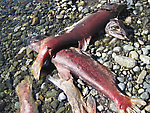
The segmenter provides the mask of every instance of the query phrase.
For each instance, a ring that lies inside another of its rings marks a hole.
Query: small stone
[[[87,13],[90,11],[86,8],[85,8],[81,11],[86,14]]]
[[[33,60],[34,59],[27,59],[26,63],[27,67]]]
[[[125,89],[125,84],[123,83],[119,83],[118,86],[122,91]]]
[[[85,85],[83,81],[80,79],[78,79],[77,82],[83,86]]]
[[[150,104],[148,105],[144,108],[147,112],[150,112]]]
[[[147,55],[149,52],[147,48],[142,48],[143,55]]]
[[[57,100],[55,100],[51,102],[51,106],[55,109],[56,109],[59,103],[59,101]]]
[[[98,41],[95,41],[94,45],[97,47],[99,47],[101,43],[99,42],[101,41],[96,40]]]
[[[134,59],[138,60],[139,55],[138,54],[136,51],[130,51],[129,53],[129,57],[130,57]]]
[[[130,16],[126,18],[125,21],[126,24],[129,25],[132,23],[132,18]]]
[[[128,57],[116,55],[114,58],[115,62],[122,66],[129,68],[131,68],[135,67],[136,63],[137,62],[133,59]]]
[[[16,28],[15,26],[14,32],[17,32],[21,27],[22,26],[17,26]]]
[[[46,97],[55,97],[57,95],[57,91],[54,89],[50,90],[52,91],[47,91],[46,93]]]
[[[98,111],[103,111],[104,109],[105,108],[101,105],[100,105],[98,106],[97,107]]]
[[[137,82],[138,84],[139,82],[139,84],[143,82],[143,80],[145,77],[147,72],[145,71],[147,70],[142,70],[142,71],[138,77]]]
[[[140,67],[139,66],[135,66],[133,69],[134,72],[140,72]]]
[[[134,45],[136,48],[140,48],[138,47],[140,46],[138,42],[135,42]]]
[[[149,70],[150,70],[150,65],[146,65],[146,69]]]
[[[142,40],[138,39],[139,44],[144,45],[144,42]]]
[[[138,19],[137,24],[141,24],[142,23],[140,19],[139,21]]]
[[[61,92],[58,97],[58,100],[61,101],[65,100],[66,98],[66,94],[65,96],[64,92]]]
[[[34,25],[33,26],[37,24],[39,21],[38,17],[34,17],[32,20],[32,24],[30,25]]]
[[[112,111],[117,112],[118,111],[114,103],[111,101],[109,106]]]
[[[63,113],[65,111],[65,107],[61,107],[55,112],[58,113]]]
[[[115,47],[114,49],[113,47],[113,52],[120,52],[121,51],[121,47]]]
[[[140,56],[140,60],[144,62],[142,63],[149,64],[150,64],[150,57],[149,56],[141,55]]]
[[[120,66],[118,65],[113,65],[113,70],[119,70],[120,68]]]
[[[139,89],[138,92],[138,94],[140,94],[144,92],[144,89]]]
[[[142,31],[141,35],[146,35],[150,32],[146,29]]]
[[[147,49],[150,50],[150,45],[148,45],[144,47]]]
[[[125,51],[126,52],[133,50],[133,46],[129,45],[125,45],[123,48]]]
[[[81,7],[78,7],[78,11],[81,12],[83,10],[83,6],[79,6]]]
[[[22,66],[21,69],[22,71],[26,71],[27,69],[27,67],[26,66]]]
[[[117,77],[117,78],[120,82],[124,82],[124,77]]]
[[[97,90],[93,89],[90,91],[90,94],[94,96],[98,94]]]
[[[133,3],[133,0],[126,0],[128,5],[133,5],[134,1]]]
[[[89,90],[87,86],[86,88],[84,88],[82,93],[84,97],[85,96],[89,93]]]
[[[145,92],[140,95],[141,99],[142,99],[146,100],[149,99],[149,95],[148,92]]]
[[[56,15],[57,20],[58,19],[62,19],[63,17],[63,15]]]

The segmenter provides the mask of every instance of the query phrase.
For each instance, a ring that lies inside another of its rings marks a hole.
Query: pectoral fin
[[[79,43],[78,49],[79,48],[84,51],[86,51],[87,48],[90,42],[91,38],[91,36],[89,36],[89,37],[85,39],[85,38],[77,43]]]

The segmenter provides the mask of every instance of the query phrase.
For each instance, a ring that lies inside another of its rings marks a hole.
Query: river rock
[[[130,51],[134,49],[133,46],[129,45],[125,45],[124,47],[123,45],[123,48],[125,51],[126,52]]]
[[[144,78],[145,78],[147,72],[145,71],[147,70],[142,70],[142,71],[138,77],[137,82],[138,83],[142,83]]]
[[[115,56],[114,57],[115,62],[122,66],[129,68],[131,68],[135,67],[136,63],[136,60],[133,59],[128,57],[117,55]]]
[[[60,101],[62,101],[66,99],[66,94],[65,96],[64,92],[63,92],[59,94],[58,99]]]
[[[136,51],[132,51],[128,54],[130,55],[128,56],[134,59],[138,60],[138,56],[139,56],[137,52]]]
[[[140,56],[140,60],[144,62],[142,63],[150,64],[150,57],[149,56],[141,55]]]

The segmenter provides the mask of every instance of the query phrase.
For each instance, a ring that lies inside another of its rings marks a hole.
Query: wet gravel
[[[30,36],[45,35],[54,36],[67,27],[78,21],[88,14],[93,12],[99,8],[102,4],[106,3],[106,0],[92,0],[94,1],[86,0],[85,1],[79,0],[33,0],[5,0],[0,2],[0,70],[0,112],[5,113],[7,112],[12,113],[16,112],[19,108],[19,100],[17,94],[16,96],[15,88],[20,81],[24,79],[25,76],[29,75],[33,77],[30,68],[32,64],[35,59],[37,54],[25,46],[27,46],[26,41]],[[119,17],[125,25],[129,40],[125,41],[117,39],[115,39],[107,34],[103,33],[96,34],[96,39],[92,40],[91,43],[86,52],[90,53],[97,61],[108,67],[111,71],[115,73],[116,82],[116,86],[120,89],[121,92],[131,97],[141,98],[147,102],[147,105],[141,108],[143,113],[148,112],[150,108],[149,104],[150,104],[150,39],[149,31],[150,25],[149,23],[150,9],[149,7],[150,1],[144,0],[138,1],[128,0],[121,1],[127,4],[126,13],[121,14]],[[43,77],[38,81],[33,81],[33,94],[37,104],[38,108],[41,113],[60,113],[64,112],[71,113],[71,108],[69,104],[65,95],[59,88],[48,81],[47,77]],[[82,93],[84,97],[90,94],[96,99],[97,105],[97,112],[106,113],[113,113],[118,112],[113,102],[105,96],[94,89],[83,81],[79,79],[75,79],[75,83]],[[51,66],[51,75],[57,73],[54,67],[55,66]],[[115,3],[121,0],[112,0],[110,1]],[[16,54],[20,51],[19,55]]]

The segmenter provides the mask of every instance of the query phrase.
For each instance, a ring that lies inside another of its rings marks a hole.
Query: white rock
[[[123,56],[119,56],[119,54],[117,57],[117,54],[114,58],[115,62],[122,66],[129,68],[131,68],[135,67],[136,63],[136,60],[133,59],[128,57]]]
[[[100,106],[97,106],[98,111],[100,111],[104,110],[104,107],[102,105],[98,105]]]
[[[142,63],[150,64],[150,57],[149,56],[141,55],[140,56],[140,60],[144,62]]]
[[[142,48],[143,55],[147,55],[149,52],[147,48]]]
[[[114,49],[113,47],[113,52],[120,52],[121,51],[121,47],[115,47]]]
[[[130,25],[132,21],[132,18],[130,16],[125,19],[125,23],[128,25]]]
[[[147,112],[150,112],[150,104],[148,105],[144,108]]]
[[[66,98],[66,94],[65,96],[64,92],[61,92],[58,97],[58,100],[61,101],[65,100]]]
[[[134,49],[133,46],[129,45],[125,45],[123,48],[126,52],[130,51]]]
[[[139,56],[137,52],[136,51],[132,51],[128,54],[130,55],[128,56],[134,59],[138,60],[138,56]]]
[[[142,71],[138,77],[137,82],[138,83],[142,83],[144,78],[145,78],[146,74],[147,74],[146,70],[142,70]]]

